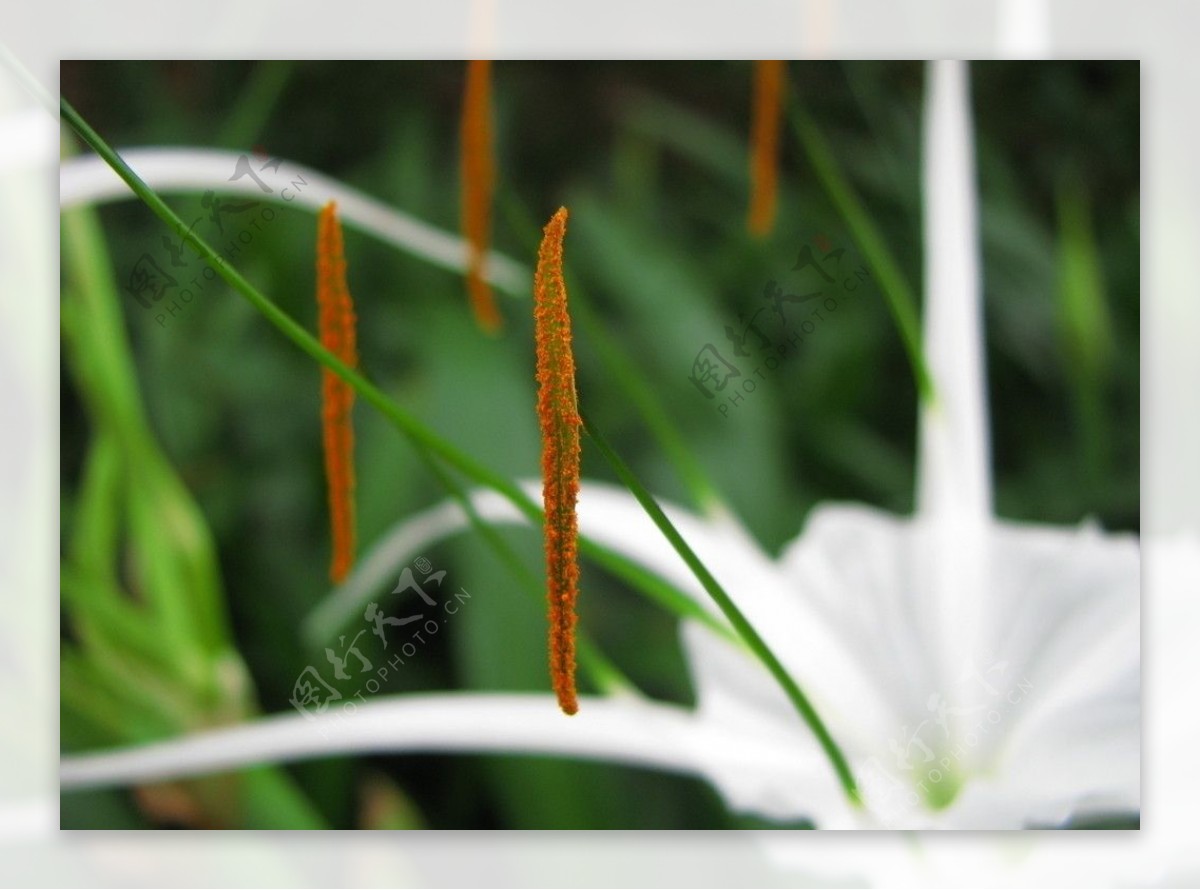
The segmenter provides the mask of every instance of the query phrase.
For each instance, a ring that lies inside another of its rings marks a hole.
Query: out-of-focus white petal
[[[1040,745],[1050,726],[1063,712],[1077,714],[1087,708],[1138,697],[1140,681],[1140,555],[1133,536],[1105,534],[1090,524],[1076,530],[997,522],[990,539],[993,562],[1004,570],[993,573],[989,586],[994,661],[1005,664],[1028,688],[1004,737],[1011,746]],[[1137,708],[1123,710],[1130,722],[1124,731],[1132,735],[1135,749],[1141,728]]]
[[[707,741],[685,709],[633,699],[582,699],[579,714],[565,718],[550,695],[449,693],[380,697],[360,702],[351,713],[330,713],[316,718],[296,713],[273,715],[232,728],[209,731],[169,741],[62,759],[59,779],[64,789],[136,784],[225,771],[262,763],[280,763],[347,753],[470,752],[558,755],[694,773],[693,751]],[[718,739],[719,745],[744,745],[752,756],[763,756],[762,744],[736,733]]]
[[[279,166],[279,187],[266,194],[249,175],[230,181],[242,155],[235,152],[203,148],[149,147],[120,150],[121,157],[156,193],[212,191],[221,195],[239,195],[286,206],[304,206],[317,211],[332,199],[337,202],[342,221],[416,256],[453,271],[465,271],[468,261],[468,249],[464,240],[392,207],[352,187],[301,164],[286,160]],[[90,155],[63,160],[60,170],[60,202],[62,207],[137,199],[133,192],[99,156]],[[489,252],[483,274],[497,287],[522,296],[531,292],[531,272],[511,259],[494,252]]]
[[[834,633],[852,650],[876,683],[892,717],[902,719],[925,711],[924,694],[936,684],[917,608],[914,577],[918,533],[912,521],[865,505],[831,503],[818,506],[809,516],[802,534],[784,549],[780,557],[780,568],[797,592],[819,610]]]
[[[1138,676],[1134,673],[1124,685],[1070,708],[1057,709],[1040,722],[1037,733],[1024,735],[1007,747],[994,768],[995,782],[1025,804],[1026,825],[1060,825],[1072,817],[1105,814],[1128,814],[1140,810],[1140,709]]]
[[[734,726],[782,753],[785,762],[774,772],[765,770],[745,751],[708,745],[694,750],[704,772],[732,810],[778,820],[809,819],[823,829],[850,819],[848,802],[822,750],[779,687],[752,655],[729,644],[695,622],[684,622],[681,633],[696,693],[699,721],[709,726]]]
[[[296,713],[268,716],[235,727],[208,731],[174,740],[64,758],[59,770],[63,790],[136,785],[235,770],[265,763],[281,763],[346,754],[435,752],[534,755],[594,760],[695,775],[730,793],[731,805],[739,809],[793,819],[811,811],[810,804],[834,814],[848,810],[826,761],[801,740],[760,735],[758,720],[745,725],[706,719],[680,707],[631,698],[581,699],[580,712],[569,718],[560,713],[551,694],[453,693],[377,697],[359,703],[352,713],[313,718]],[[778,799],[773,806],[760,797],[761,790],[774,788]]]
[[[988,631],[954,674],[944,677],[928,665],[919,589],[929,575],[921,555],[929,552],[930,526],[857,505],[823,505],[812,513],[801,536],[781,555],[780,567],[793,585],[823,613],[832,629],[854,647],[882,691],[893,720],[880,731],[860,725],[840,736],[860,776],[913,785],[935,769],[965,776],[963,791],[948,809],[930,812],[923,804],[895,806],[905,793],[899,785],[875,811],[893,828],[1017,828],[1031,824],[1058,824],[1068,817],[1103,808],[1128,811],[1137,807],[1139,636],[1139,557],[1136,539],[1128,535],[1107,535],[1090,525],[1075,529],[993,522],[984,528],[983,548],[993,569],[969,595],[979,599]],[[912,770],[898,770],[892,742],[924,722],[923,736],[936,758],[925,764],[920,744],[909,750]],[[726,674],[733,686],[718,699],[763,706],[726,666],[703,681],[717,687]],[[936,723],[939,698],[949,706],[940,716],[955,727],[953,736]],[[836,708],[826,715],[831,725],[844,729]]]
[[[979,747],[987,753],[986,769],[1004,791],[1027,803],[1027,820],[1052,825],[1087,814],[1137,811],[1140,805],[1140,556],[1136,541],[1131,535],[1107,535],[1091,525],[1070,529],[997,523],[992,538],[996,564],[1006,567],[992,578],[996,657],[1009,667],[1016,685],[1003,712],[1003,731],[994,733]]]

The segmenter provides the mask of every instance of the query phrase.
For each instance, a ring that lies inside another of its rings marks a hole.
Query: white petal
[[[694,773],[692,753],[701,742],[690,713],[676,706],[654,704],[632,699],[582,699],[579,713],[571,717],[563,716],[551,695],[453,693],[368,698],[348,713],[336,712],[336,704],[318,718],[295,712],[269,716],[236,727],[198,733],[181,739],[62,759],[60,774],[62,788],[73,789],[144,783],[224,771],[257,764],[286,762],[342,754],[390,752],[474,752],[559,755]],[[737,740],[759,750],[752,739]]]
[[[578,714],[564,717],[551,695],[454,693],[385,697],[365,700],[349,713],[330,712],[316,718],[295,713],[269,716],[236,727],[208,731],[170,741],[64,758],[60,766],[60,784],[64,790],[134,785],[236,770],[245,767],[348,754],[436,752],[551,756],[601,761],[693,775],[711,780],[737,808],[761,812],[760,789],[790,789],[765,814],[794,819],[811,812],[814,802],[834,813],[847,808],[838,791],[831,792],[828,766],[776,738],[759,736],[753,726],[721,724],[701,719],[683,708],[630,698],[604,699],[582,698]],[[817,796],[796,794],[804,788],[815,788],[837,799],[822,803]]]
[[[801,535],[780,556],[781,569],[805,598],[814,603],[832,629],[858,657],[889,703],[893,721],[924,710],[924,694],[936,682],[916,607],[913,578],[917,533],[911,521],[865,505],[829,503],[814,508]]]
[[[1088,807],[1133,808],[1137,802],[1139,646],[1139,557],[1135,539],[1127,535],[1106,535],[1095,528],[1067,529],[1010,523],[991,523],[982,541],[988,571],[979,585],[963,592],[979,601],[988,633],[953,674],[944,677],[928,661],[920,590],[928,583],[929,526],[919,520],[905,521],[865,506],[824,504],[812,513],[801,536],[784,550],[780,567],[855,651],[881,689],[894,717],[880,730],[849,734],[860,783],[874,778],[884,793],[868,800],[890,827],[920,827],[995,828],[1055,823]],[[949,772],[972,774],[983,767],[997,776],[972,779],[949,810],[929,813],[922,803],[896,806],[919,777],[928,783]],[[912,772],[899,768],[889,742],[902,742],[924,724],[920,737],[937,755],[925,768],[920,748],[911,751]],[[735,672],[725,669],[726,699],[758,703]],[[948,704],[951,735],[935,722],[934,695]]]
[[[1063,824],[1070,816],[1137,812],[1140,807],[1140,685],[1136,674],[1120,689],[1109,690],[1104,696],[1056,711],[1040,723],[1037,734],[1022,737],[1021,743],[1007,749],[995,772],[1004,785],[1028,804],[1028,821],[1048,825]]]
[[[352,187],[298,163],[285,160],[279,168],[277,187],[268,195],[248,176],[229,181],[242,155],[235,152],[203,148],[153,147],[120,150],[121,157],[156,193],[212,191],[221,195],[240,195],[287,206],[304,206],[317,210],[335,199],[343,221],[403,250],[450,270],[465,271],[468,261],[468,248],[462,239],[392,207]],[[122,199],[136,199],[134,193],[100,157],[90,155],[64,160],[60,168],[60,202],[63,209],[80,204],[93,204]],[[523,296],[531,292],[531,271],[505,256],[490,251],[484,273],[495,286]],[[284,188],[291,197],[283,198]]]
[[[1091,525],[1074,530],[1000,523],[994,527],[992,551],[996,565],[1004,567],[992,575],[991,624],[997,631],[992,659],[1009,664],[1030,688],[1006,737],[1013,745],[1036,744],[1044,723],[1056,721],[1060,711],[1077,711],[1092,703],[1102,707],[1131,693],[1136,700],[1140,671],[1140,560],[1136,540],[1131,535],[1107,535]],[[1129,730],[1136,736],[1140,727],[1135,713]]]
[[[685,622],[680,631],[696,691],[699,720],[708,726],[736,727],[779,752],[774,769],[765,769],[750,751],[708,745],[695,751],[705,773],[732,810],[778,820],[807,818],[822,828],[847,822],[849,807],[830,764],[815,739],[775,681],[749,652],[735,648],[696,622]]]

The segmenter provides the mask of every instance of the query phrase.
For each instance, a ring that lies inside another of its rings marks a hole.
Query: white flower
[[[908,519],[859,505],[825,505],[813,511],[800,536],[772,560],[729,515],[701,517],[667,504],[667,514],[815,704],[857,776],[866,805],[852,807],[814,738],[757,659],[694,620],[681,629],[699,701],[695,711],[629,697],[583,700],[578,717],[561,718],[550,695],[421,695],[368,701],[326,735],[300,715],[275,716],[250,725],[129,751],[66,759],[61,773],[64,787],[139,781],[339,751],[438,750],[549,753],[641,764],[701,775],[715,786],[732,809],[778,819],[810,818],[819,828],[1010,828],[1062,824],[1072,816],[1139,810],[1139,554],[1135,537],[1105,534],[1087,523],[1075,529],[1004,522],[992,515],[972,164],[965,64],[934,63],[926,122],[926,291],[923,346],[935,387],[935,400],[921,407],[917,513]],[[581,532],[661,575],[720,615],[685,566],[627,491],[585,482],[579,504]],[[460,507],[447,503],[406,521],[368,556],[327,608],[356,608],[424,545],[468,526]],[[474,505],[488,521],[524,521],[510,505],[492,493],[475,493]]]

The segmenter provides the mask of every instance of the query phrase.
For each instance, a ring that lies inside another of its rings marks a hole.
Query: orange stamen
[[[482,273],[490,241],[491,207],[494,184],[494,164],[491,124],[490,92],[490,60],[473,60],[468,63],[461,122],[462,227],[468,246],[467,290],[476,320],[485,331],[495,332],[502,322],[489,284]]]
[[[341,582],[353,566],[355,547],[353,432],[351,417],[355,394],[351,386],[326,367],[322,370],[322,426],[331,523],[332,549],[330,576],[334,582]],[[342,230],[336,214],[336,204],[330,201],[318,216],[317,255],[317,298],[319,313],[319,334],[322,345],[350,367],[357,366],[357,358],[354,309],[347,285]]]
[[[764,236],[771,230],[776,212],[778,164],[778,144],[786,62],[777,60],[756,61],[751,139],[751,171],[752,189],[748,217],[748,228],[755,236]]]
[[[537,406],[542,440],[543,493],[545,514],[544,531],[547,566],[550,667],[553,687],[561,710],[570,716],[578,710],[575,682],[575,610],[578,582],[576,501],[579,489],[580,427],[566,290],[562,269],[563,245],[568,212],[564,206],[553,216],[544,229],[535,276],[534,310],[538,390]]]

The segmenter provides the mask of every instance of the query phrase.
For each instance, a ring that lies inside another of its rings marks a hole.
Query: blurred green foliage
[[[298,628],[327,590],[328,534],[321,452],[318,369],[218,280],[164,326],[117,287],[143,252],[158,253],[163,227],[141,204],[129,201],[100,208],[98,230],[64,215],[64,359],[61,412],[64,585],[63,747],[67,752],[165,736],[255,710],[285,712],[296,675],[319,656],[305,647]],[[499,174],[495,246],[532,266],[526,222],[570,206],[569,270],[605,336],[650,388],[706,476],[770,552],[792,539],[817,501],[849,498],[903,513],[912,509],[916,394],[902,344],[877,287],[847,301],[753,397],[726,419],[687,380],[695,353],[759,303],[767,279],[787,280],[799,246],[820,235],[862,257],[790,131],[784,130],[779,220],[765,241],[746,235],[749,63],[497,63],[494,69]],[[1139,72],[1137,62],[987,63],[971,67],[982,224],[990,408],[997,509],[1002,517],[1063,524],[1094,516],[1109,529],[1139,529]],[[465,66],[451,62],[70,62],[62,64],[61,91],[114,146],[256,147],[317,169],[450,231],[458,221],[457,112]],[[715,828],[758,824],[728,815],[713,791],[697,781],[624,768],[537,758],[420,756],[325,760],[247,774],[260,808],[232,819],[242,826],[557,828]],[[349,230],[346,246],[364,372],[433,429],[505,475],[528,478],[539,472],[529,301],[502,297],[504,335],[491,339],[474,327],[461,278]],[[791,92],[817,124],[915,292],[921,287],[919,139],[924,67],[906,61],[790,64]],[[466,533],[424,554],[474,597],[451,626],[390,680],[387,693],[442,689],[547,690],[544,617],[484,543]],[[148,513],[136,520],[138,491],[173,499],[211,539],[211,571],[184,604],[219,616],[207,638],[167,593],[162,636],[117,656],[138,658],[190,712],[171,717],[150,703],[114,701],[119,729],[85,719],[103,690],[105,664],[75,655],[89,609],[111,603],[98,576],[148,595],[171,586],[180,551]],[[693,698],[673,619],[592,564],[584,564],[580,621],[619,668],[650,696],[687,703]],[[409,447],[378,414],[362,405],[356,413],[360,550],[399,520],[445,497]],[[598,354],[605,344],[577,324],[580,399],[656,495],[689,504],[678,460],[659,447]],[[315,330],[313,215],[287,207],[235,264],[292,316]],[[156,801],[117,792],[63,795],[63,827],[127,827],[196,823],[163,792]],[[71,363],[71,355],[123,350],[102,331],[72,342],[73,305],[103,285],[130,350],[128,378]],[[245,688],[207,698],[184,657],[244,663]],[[540,575],[540,540],[531,530],[501,532]],[[132,434],[99,385],[116,381],[115,395],[145,415]],[[200,195],[165,196],[188,219],[200,214]],[[584,443],[584,477],[612,478]],[[212,780],[217,807],[228,788]]]

